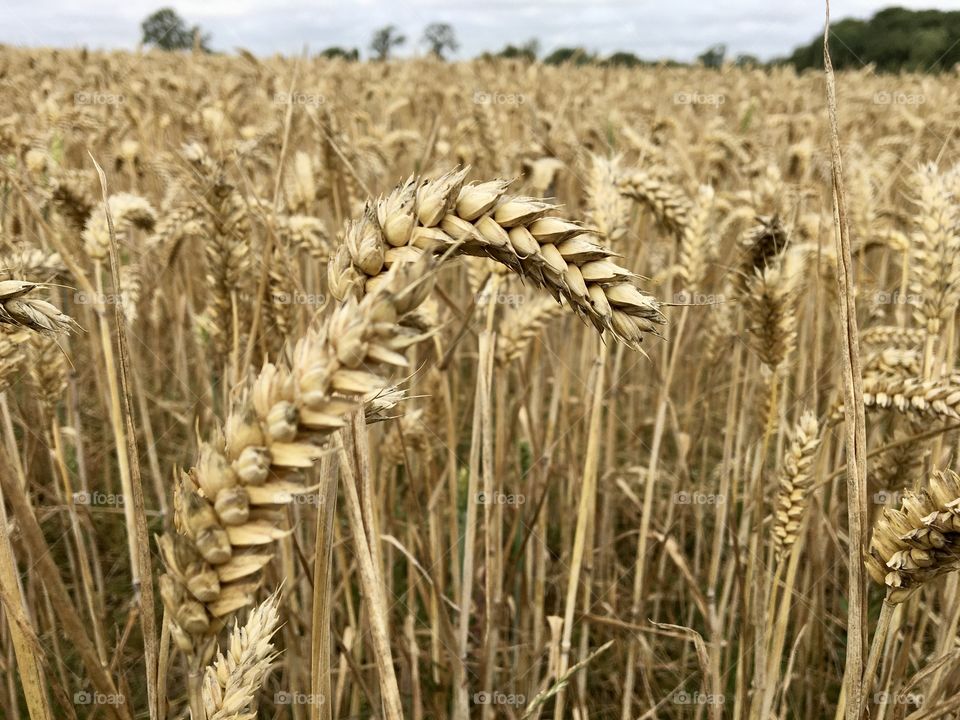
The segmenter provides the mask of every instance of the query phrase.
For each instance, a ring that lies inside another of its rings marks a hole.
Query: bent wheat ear
[[[619,188],[621,193],[641,203],[651,211],[659,224],[670,233],[678,237],[682,236],[689,219],[690,203],[681,189],[668,183],[664,180],[644,171],[635,171],[621,178]]]
[[[960,477],[954,471],[934,472],[926,489],[909,493],[904,497],[900,509],[887,509],[875,525],[867,568],[874,580],[888,588],[888,600],[893,603],[902,602],[924,584],[940,576],[957,569],[957,558],[960,551]]]
[[[118,193],[109,197],[108,203],[116,232],[119,233],[131,227],[136,227],[147,230],[152,230],[156,221],[156,215],[154,209],[146,199],[127,193]],[[109,229],[105,212],[94,210],[91,214],[81,235],[85,250],[91,259],[103,261],[108,256],[110,239]]]
[[[658,301],[638,289],[633,273],[611,261],[613,251],[595,242],[594,234],[579,224],[549,215],[556,206],[536,199],[506,196],[503,181],[463,184],[466,169],[448,173],[434,181],[409,179],[374,205],[368,204],[360,218],[348,224],[338,249],[328,268],[330,289],[337,298],[361,297],[379,287],[384,270],[416,259],[424,254],[463,254],[489,257],[549,292],[558,300],[564,298],[576,314],[590,321],[599,332],[608,331],[629,346],[637,348],[645,333],[656,333],[657,325],[664,322]]]
[[[74,320],[46,301],[28,297],[34,291],[44,285],[18,280],[0,280],[0,323],[27,328],[41,333],[53,335],[68,332],[79,327]]]
[[[781,256],[789,243],[789,234],[778,215],[756,217],[758,225],[740,240],[741,251],[739,272],[734,278],[741,295],[748,292],[748,285],[757,273],[762,273],[770,266],[778,265]]]

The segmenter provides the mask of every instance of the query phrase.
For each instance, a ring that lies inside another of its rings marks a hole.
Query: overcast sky
[[[748,53],[768,59],[809,41],[823,28],[823,3],[818,0],[557,0],[342,0],[177,0],[172,6],[191,24],[198,24],[213,35],[212,46],[220,51],[243,47],[257,54],[297,53],[305,46],[315,52],[332,45],[359,47],[365,55],[373,29],[390,23],[398,26],[409,38],[401,54],[424,51],[419,41],[424,25],[435,21],[453,24],[461,47],[456,57],[466,57],[537,37],[544,52],[563,46],[579,46],[605,54],[615,50],[627,50],[647,59],[672,58],[689,61],[711,44],[726,42],[731,54]],[[165,0],[0,0],[0,42],[14,45],[107,48],[134,48],[140,36],[139,23]],[[900,0],[894,3],[877,0],[833,0],[832,17],[867,17],[891,3],[913,8],[960,9],[960,0]]]

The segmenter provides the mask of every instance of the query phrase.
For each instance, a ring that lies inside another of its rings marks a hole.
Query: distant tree
[[[522,59],[531,62],[535,62],[539,54],[539,41],[535,39],[531,39],[522,45],[516,46],[509,44],[493,56],[506,59]]]
[[[179,50],[190,49],[196,46],[203,51],[210,52],[209,43],[211,36],[202,32],[199,26],[188,27],[185,21],[171,8],[162,8],[149,16],[141,23],[142,37],[142,44],[151,45],[164,50]]]
[[[595,57],[582,48],[559,48],[544,58],[543,63],[550,65],[559,65],[567,63],[571,63],[577,65],[584,65],[592,63]]]
[[[737,54],[735,61],[735,65],[739,67],[745,67],[750,68],[763,66],[763,63],[756,56],[749,54]]]
[[[459,47],[453,27],[445,23],[431,23],[425,28],[422,41],[428,45],[432,54],[441,59],[445,58],[444,53],[448,50],[455,53]]]
[[[341,58],[351,62],[359,60],[359,52],[357,48],[345,49],[337,46],[333,46],[325,49],[319,53],[320,57],[329,58]]]
[[[831,58],[835,69],[858,68],[870,63],[880,72],[917,71],[924,72],[937,72],[949,70],[960,63],[960,43],[955,42],[960,35],[960,11],[920,10],[916,11],[898,7],[891,7],[880,11],[868,20],[846,19],[830,24]],[[796,49],[786,61],[798,70],[823,69],[823,48],[822,37],[817,37],[809,44]]]
[[[725,60],[727,49],[725,44],[717,44],[712,46],[696,58],[704,67],[711,68],[720,68]]]
[[[387,60],[394,48],[406,43],[406,37],[398,32],[396,26],[390,25],[381,28],[375,31],[372,37],[370,48],[374,55],[375,59],[382,61]]]
[[[604,65],[618,67],[636,67],[649,64],[630,52],[619,51],[614,53],[602,62]]]

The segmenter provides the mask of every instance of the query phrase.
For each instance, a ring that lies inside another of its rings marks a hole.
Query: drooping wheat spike
[[[739,270],[734,279],[735,286],[742,298],[747,291],[747,286],[758,271],[762,272],[767,267],[776,264],[789,243],[789,235],[778,215],[757,217],[758,225],[740,241],[741,248]]]
[[[917,320],[932,335],[939,335],[942,323],[956,308],[960,292],[960,212],[943,175],[939,173],[935,165],[929,164],[918,169],[913,178],[914,201],[916,205],[916,229],[911,238],[911,298]]]
[[[919,350],[923,348],[925,336],[925,330],[918,328],[904,328],[894,325],[880,325],[863,330],[860,335],[861,344],[866,347],[896,348],[905,350],[912,349]]]
[[[892,409],[905,414],[915,419],[960,420],[960,376],[949,376],[934,380],[926,380],[914,377],[910,378],[898,377],[870,376],[863,379],[863,396],[865,408],[869,410],[881,410]],[[839,403],[830,415],[832,423],[843,419],[843,403]]]
[[[2,280],[0,284],[0,323],[27,328],[43,334],[55,335],[68,332],[79,327],[73,320],[49,302],[35,298],[28,297],[33,291],[45,286],[40,284],[18,280]]]
[[[290,368],[267,364],[218,432],[202,446],[197,465],[182,477],[176,496],[176,523],[179,534],[162,536],[160,545],[167,572],[161,580],[161,594],[171,620],[171,633],[178,646],[196,660],[207,661],[214,636],[235,611],[251,603],[261,580],[260,571],[272,559],[272,542],[285,535],[283,508],[298,494],[309,492],[300,475],[323,454],[322,443],[346,423],[345,417],[370,393],[389,387],[389,382],[374,371],[377,367],[401,367],[407,364],[401,351],[425,336],[397,322],[423,302],[431,288],[432,260],[425,256],[420,262],[399,267],[387,274],[380,288],[358,301],[350,298],[296,344]]]
[[[230,636],[226,654],[219,652],[211,665],[206,667],[201,688],[201,696],[207,720],[255,720],[257,716],[255,699],[267,673],[277,656],[271,640],[277,629],[279,621],[279,593],[275,592],[251,611],[243,626],[236,624]]]
[[[115,230],[118,235],[129,228],[134,227],[151,231],[156,221],[156,214],[150,203],[144,198],[127,193],[117,193],[107,198]],[[108,257],[110,238],[106,214],[100,209],[95,208],[88,218],[81,236],[87,254],[92,260],[103,261]]]
[[[162,212],[153,233],[146,242],[146,247],[158,257],[158,275],[168,268],[175,260],[185,243],[200,238],[204,235],[204,227],[202,221],[202,208],[198,203],[188,200],[183,200]]]
[[[29,343],[29,380],[35,395],[48,415],[62,398],[67,386],[67,361],[63,351],[54,338],[46,335],[33,335]]]
[[[64,218],[74,231],[79,231],[83,229],[94,208],[96,201],[90,192],[87,178],[82,173],[66,171],[61,173],[51,180],[50,201],[60,216]]]
[[[778,558],[787,552],[796,541],[803,522],[804,516],[809,505],[809,496],[813,481],[813,467],[820,442],[819,426],[816,415],[808,410],[801,418],[796,427],[794,438],[785,456],[780,476],[773,528],[773,542]]]
[[[650,210],[656,220],[667,232],[680,237],[687,223],[690,210],[690,203],[683,190],[648,172],[637,170],[624,175],[619,182],[620,192],[642,204]]]
[[[563,306],[549,298],[541,297],[522,304],[510,310],[501,320],[497,339],[496,361],[501,365],[506,365],[522,356],[551,319],[560,315],[564,310]]]
[[[588,230],[573,222],[548,216],[555,206],[539,200],[505,195],[506,182],[501,180],[463,185],[467,169],[448,173],[434,181],[410,179],[373,205],[368,205],[360,219],[349,224],[341,244],[328,267],[330,291],[336,298],[359,297],[377,287],[386,268],[418,258],[422,253],[441,253],[454,247],[457,253],[490,257],[559,299],[564,298],[575,312],[592,323],[600,333],[607,330],[631,347],[638,347],[644,333],[653,333],[663,320],[658,301],[638,289],[635,274],[611,261],[612,251],[596,242]]]
[[[711,217],[714,201],[714,192],[711,186],[701,185],[688,217],[688,222],[684,225],[680,238],[679,255],[679,273],[685,289],[692,291],[702,287],[715,246]]]
[[[630,209],[629,200],[618,190],[618,183],[623,173],[621,168],[622,157],[618,155],[608,158],[592,154],[590,169],[585,187],[586,201],[586,215],[588,222],[601,233],[610,247],[615,250],[626,234],[629,221]]]
[[[746,293],[743,300],[750,336],[750,345],[764,364],[773,372],[779,368],[796,345],[796,288],[792,278],[786,276],[779,266],[773,265],[755,269],[746,284]]]
[[[960,476],[950,470],[933,472],[926,488],[906,494],[899,509],[886,509],[875,525],[866,566],[873,579],[887,587],[889,601],[893,603],[903,602],[924,584],[957,569],[960,552]]]

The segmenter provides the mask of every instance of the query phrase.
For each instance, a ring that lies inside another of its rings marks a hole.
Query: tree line
[[[853,68],[871,65],[880,72],[918,71],[937,72],[949,70],[960,63],[960,11],[918,10],[892,7],[879,11],[868,20],[846,19],[831,23],[831,56],[836,69]],[[562,64],[637,67],[648,65],[684,65],[689,63],[646,60],[629,51],[618,51],[604,57],[581,47],[560,47],[541,57],[539,41],[532,39],[520,45],[509,44],[497,52],[485,52],[479,57],[490,60],[501,58],[556,65]],[[196,26],[191,26],[172,9],[165,8],[152,14],[142,24],[142,44],[166,50],[191,49],[210,52],[211,36]],[[823,68],[822,38],[818,35],[809,44],[797,48],[788,56],[765,62],[745,53],[728,58],[727,47],[722,44],[713,45],[697,57],[696,63],[708,67],[718,68],[728,63],[748,67],[791,65],[799,71]],[[420,42],[432,55],[443,60],[460,48],[454,28],[448,23],[431,23],[423,31]],[[396,26],[388,25],[374,31],[368,48],[370,59],[387,61],[395,51],[407,43],[407,38]],[[334,46],[321,51],[320,56],[355,61],[360,59],[360,49]]]

